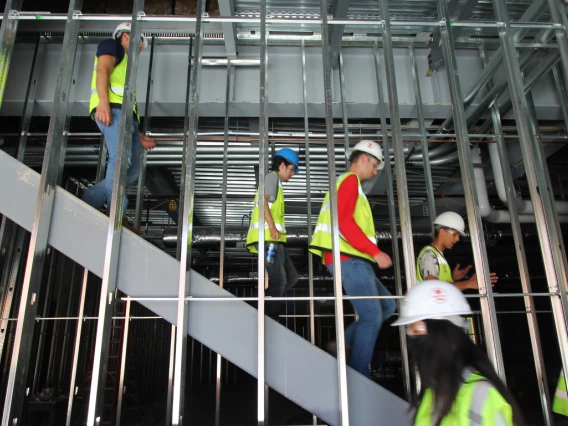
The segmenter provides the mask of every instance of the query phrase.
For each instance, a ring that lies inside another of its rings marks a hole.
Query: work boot
[[[140,229],[133,226],[129,223],[126,217],[123,217],[122,222],[122,226],[127,229],[136,234],[136,235],[140,235],[141,234],[141,230]]]
[[[325,344],[325,350],[331,355],[335,357],[337,357],[337,342],[335,341],[330,341]],[[350,357],[351,353],[350,349],[346,347],[345,349],[346,361],[348,364]]]

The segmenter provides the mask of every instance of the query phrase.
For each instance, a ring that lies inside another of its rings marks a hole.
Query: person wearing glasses
[[[449,211],[439,215],[434,219],[435,231],[433,241],[422,249],[418,255],[416,268],[418,281],[433,280],[439,280],[454,284],[459,289],[462,291],[469,289],[478,290],[478,285],[476,273],[472,274],[470,278],[466,278],[467,274],[472,269],[472,264],[461,269],[458,263],[452,271],[444,255],[445,250],[451,250],[456,243],[459,242],[461,236],[465,236],[465,223],[462,217],[457,213]],[[490,274],[492,286],[499,280],[495,272]]]
[[[106,203],[108,211],[110,208],[116,159],[119,146],[119,129],[124,92],[130,41],[131,23],[125,22],[118,25],[113,33],[113,37],[102,41],[98,46],[94,62],[89,110],[91,115],[104,137],[109,157],[107,165],[105,179],[87,189],[83,196],[83,201],[95,208],[100,209]],[[128,159],[128,169],[126,179],[126,185],[132,185],[137,183],[140,170],[140,158],[142,150],[152,150],[155,146],[155,142],[149,137],[142,134],[139,129],[140,118],[137,109],[136,100],[133,104],[132,136]],[[141,36],[139,47],[139,53],[148,45],[146,36]],[[130,226],[124,217],[123,226],[136,233],[141,231]],[[124,199],[124,213],[126,213],[128,200],[125,194]]]
[[[284,194],[282,187],[282,182],[288,182],[293,176],[299,172],[299,158],[296,152],[288,148],[283,148],[273,154],[271,172],[266,175],[265,180],[264,215],[265,215],[264,236],[266,255],[265,267],[268,275],[268,286],[264,295],[274,297],[282,297],[298,282],[298,275],[285,245],[287,232],[285,226],[284,213],[285,209]],[[258,253],[259,221],[259,194],[258,189],[254,201],[246,243],[247,248],[253,253]],[[281,303],[268,301],[265,306],[266,315],[278,322]]]

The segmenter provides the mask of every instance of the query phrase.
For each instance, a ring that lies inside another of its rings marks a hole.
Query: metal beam
[[[465,111],[457,68],[457,63],[454,51],[454,41],[451,30],[451,20],[446,0],[437,0],[437,10],[438,16],[442,23],[440,30],[448,83],[453,106],[453,114],[456,130],[458,152],[467,210],[475,267],[478,279],[479,294],[487,296],[480,300],[484,330],[488,354],[502,380],[505,380],[505,374],[492,289],[482,223],[473,168],[472,156],[469,145],[468,131],[466,122]]]
[[[236,23],[227,22],[221,24],[223,32],[224,37],[225,47],[227,58],[231,59],[237,57],[237,53],[236,44],[237,36]],[[229,17],[233,16],[234,12],[234,0],[219,0],[218,2],[220,14],[221,17]]]
[[[471,15],[479,0],[453,0],[450,2],[449,9],[451,19],[455,21],[467,21]],[[442,49],[440,41],[440,32],[438,29],[433,36],[434,40],[433,44],[434,46],[431,50],[428,59],[429,68],[428,75],[429,76],[441,66],[444,61]],[[453,27],[452,29],[454,41],[458,38],[465,27]]]
[[[133,106],[136,94],[136,82],[139,52],[139,47],[142,25],[136,18],[144,9],[144,0],[135,0],[133,5],[132,22],[127,69],[124,86],[124,94],[119,127],[118,144],[111,200],[109,208],[109,219],[107,233],[107,243],[105,249],[105,266],[102,279],[98,313],[97,327],[93,357],[93,367],[87,416],[87,426],[94,426],[102,419],[107,371],[108,357],[112,319],[112,309],[115,292],[118,267],[118,258],[120,253],[122,224],[124,209],[124,196],[129,153],[132,145],[132,134]]]
[[[172,425],[182,425],[184,416],[184,407],[187,336],[189,312],[189,305],[185,298],[189,295],[190,284],[190,274],[186,273],[191,269],[192,228],[194,224],[194,187],[198,122],[198,110],[200,90],[201,66],[203,47],[202,20],[205,8],[205,0],[198,0],[193,66],[191,68],[191,74],[186,102],[188,112],[184,127],[184,152],[181,176],[182,176],[180,200],[181,210],[181,220],[179,224],[181,242],[178,246],[179,267],[176,338],[172,414]],[[191,56],[188,62],[191,67]]]
[[[337,68],[339,61],[339,54],[341,50],[342,39],[344,31],[345,25],[332,25],[329,30],[329,49],[330,63],[332,68]],[[348,13],[350,0],[334,0],[332,5],[331,14],[334,19],[346,19]]]
[[[67,17],[62,54],[59,64],[59,71],[55,88],[56,97],[53,104],[42,170],[42,174],[23,284],[17,325],[7,386],[2,422],[2,426],[16,424],[20,418],[24,400],[27,375],[33,340],[36,313],[46,254],[56,185],[61,172],[66,145],[65,132],[69,123],[68,116],[68,109],[78,35],[78,22],[72,18],[81,7],[83,0],[71,0]]]
[[[328,151],[329,197],[332,232],[332,247],[335,306],[335,317],[337,352],[337,374],[339,415],[341,426],[348,426],[350,420],[345,347],[344,324],[344,315],[342,295],[342,280],[339,239],[338,201],[335,157],[334,153],[335,147],[334,139],[332,105],[333,100],[332,89],[332,75],[331,71],[327,15],[327,0],[320,0],[320,11],[322,18],[322,56],[324,80],[324,88],[326,135]]]

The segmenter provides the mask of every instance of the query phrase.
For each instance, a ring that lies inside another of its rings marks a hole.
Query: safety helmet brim
[[[441,315],[440,317],[433,318],[432,315],[423,314],[423,315],[406,316],[397,320],[392,323],[392,326],[398,326],[411,324],[420,321],[428,319],[444,319]],[[460,315],[466,316],[472,314],[472,310],[462,310],[464,311],[453,312],[451,316]]]

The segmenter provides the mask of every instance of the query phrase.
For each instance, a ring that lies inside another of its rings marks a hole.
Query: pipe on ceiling
[[[507,204],[507,200],[503,175],[499,155],[497,144],[489,144],[489,153],[496,189],[500,200],[505,204]],[[524,200],[516,196],[514,201],[516,205],[519,214],[534,214],[533,202],[529,200]],[[556,210],[559,215],[564,215],[568,214],[568,201],[555,201]]]
[[[474,173],[481,217],[491,223],[511,223],[510,215],[508,210],[496,210],[489,202],[486,180],[479,147],[475,146],[472,151],[472,156],[474,167]],[[518,214],[519,223],[535,223],[535,216],[530,214]],[[560,223],[568,223],[568,215],[559,215],[558,219]]]

